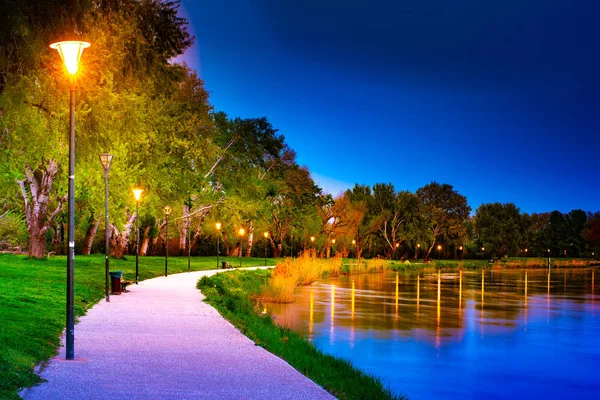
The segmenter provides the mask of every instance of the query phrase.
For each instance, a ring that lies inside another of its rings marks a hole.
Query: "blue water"
[[[395,392],[406,394],[412,399],[529,399],[600,398],[600,298],[592,286],[592,269],[553,270],[549,278],[544,270],[528,270],[526,282],[524,270],[448,273],[393,273],[332,279],[301,288],[294,304],[270,306],[269,311],[278,321],[304,333],[323,351],[350,360],[355,366],[378,377]]]

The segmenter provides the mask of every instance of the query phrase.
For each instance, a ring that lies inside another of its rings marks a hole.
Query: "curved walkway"
[[[21,392],[21,396],[26,400],[45,399],[322,399],[333,399],[331,395],[276,356],[257,346],[221,317],[217,311],[202,301],[203,297],[195,285],[202,276],[213,274],[217,271],[202,271],[173,275],[144,281],[137,285],[130,285],[131,291],[120,296],[112,296],[109,304],[103,300],[89,310],[75,327],[75,360],[66,362],[62,346],[58,355],[39,373],[47,382]]]

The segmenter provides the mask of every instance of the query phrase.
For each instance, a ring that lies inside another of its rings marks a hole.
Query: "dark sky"
[[[212,105],[233,117],[267,117],[298,153],[298,162],[309,167],[318,183],[334,194],[357,183],[393,182],[397,190],[406,189],[413,191],[432,181],[452,184],[469,202],[473,209],[486,202],[513,202],[525,212],[566,211],[576,208],[592,211],[600,210],[599,160],[600,128],[600,0],[401,0],[393,1],[311,0],[307,1],[263,0],[183,0],[183,11],[197,40],[184,59],[199,72],[211,94]]]

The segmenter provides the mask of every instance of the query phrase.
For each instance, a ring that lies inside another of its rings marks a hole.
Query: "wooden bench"
[[[222,265],[222,269],[224,269],[233,268],[230,263],[226,261],[222,261],[221,263]]]
[[[121,291],[124,292],[130,292],[125,288],[128,288],[126,287],[134,282],[130,281],[125,281],[122,277],[120,281],[121,287]]]

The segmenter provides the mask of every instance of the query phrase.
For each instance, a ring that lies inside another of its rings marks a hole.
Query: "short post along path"
[[[112,297],[109,303],[102,300],[90,310],[75,327],[75,361],[66,361],[64,351],[64,336],[59,355],[52,359],[40,374],[47,382],[21,392],[21,396],[26,400],[77,399],[321,399],[333,399],[331,395],[276,356],[257,346],[221,317],[215,309],[203,302],[203,296],[195,285],[202,276],[214,275],[215,270],[176,274],[144,281],[130,286],[131,292]]]

